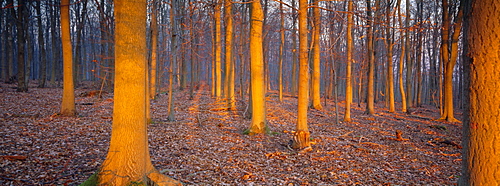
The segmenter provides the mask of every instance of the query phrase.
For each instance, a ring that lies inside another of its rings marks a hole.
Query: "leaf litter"
[[[363,115],[364,107],[353,104],[352,110],[353,122],[335,123],[335,106],[333,101],[327,100],[323,110],[309,110],[308,121],[314,150],[303,154],[289,148],[289,142],[292,138],[290,132],[295,129],[297,97],[285,96],[283,102],[279,102],[275,92],[269,92],[267,102],[267,118],[271,133],[267,135],[248,136],[242,133],[250,124],[250,120],[245,119],[246,100],[238,100],[236,110],[227,110],[223,101],[215,101],[207,90],[198,90],[190,100],[188,91],[175,91],[175,121],[167,121],[168,96],[162,93],[151,104],[152,122],[148,128],[150,151],[153,164],[163,173],[188,185],[455,185],[460,176],[461,160],[461,124],[436,121],[429,118],[438,118],[438,110],[428,106],[415,109],[413,116],[400,112],[390,113],[379,102],[376,116]],[[79,185],[97,170],[105,158],[111,133],[113,94],[108,92],[101,98],[85,95],[93,89],[77,89],[75,95],[81,95],[75,98],[78,113],[78,117],[63,117],[56,114],[59,110],[62,90],[58,88],[31,88],[28,93],[18,93],[8,84],[0,84],[0,128],[0,185]],[[343,117],[343,103],[340,103],[339,118]]]

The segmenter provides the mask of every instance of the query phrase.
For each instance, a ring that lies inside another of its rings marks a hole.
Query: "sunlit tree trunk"
[[[388,26],[386,28],[386,40],[385,40],[387,48],[387,79],[388,92],[386,93],[389,98],[389,112],[395,112],[395,105],[394,86],[394,82],[393,61],[393,48],[394,44],[393,39],[393,35],[391,29],[390,30],[392,16],[391,18],[390,14],[391,10],[390,3],[391,5],[390,0],[386,1],[389,7],[386,8],[386,21]]]
[[[157,75],[157,47],[158,39],[157,8],[157,4],[155,0],[152,1],[153,7],[152,5],[151,22],[151,58],[149,74],[149,95],[150,99],[155,99],[156,97],[157,87],[156,83]]]
[[[308,55],[307,20],[307,8],[308,10],[307,0],[299,0],[298,16],[299,34],[299,75],[298,98],[298,112],[297,117],[296,132],[294,138],[294,142],[293,147],[299,149],[310,149],[310,143],[309,139],[310,133],[308,129],[307,116],[307,112],[309,100],[309,78]]]
[[[375,65],[374,43],[374,36],[373,29],[374,25],[373,22],[374,18],[372,17],[371,4],[371,0],[366,0],[367,6],[367,14],[368,18],[367,39],[368,64],[367,91],[367,95],[366,114],[368,114],[372,115],[375,113],[374,108],[374,87]]]
[[[61,3],[61,38],[63,50],[63,92],[61,108],[61,114],[65,116],[73,116],[76,114],[75,103],[74,91],[73,70],[73,65],[72,48],[70,32],[70,16],[69,14],[70,4],[69,0],[62,0]]]
[[[402,43],[405,41],[401,41],[401,53],[399,61],[399,69],[398,76],[399,88],[401,96],[402,102],[402,112],[407,112],[407,108],[406,97],[403,80],[403,76],[404,60],[406,48],[404,44]],[[402,25],[402,16],[401,9],[400,4],[401,6],[401,0],[397,0],[398,14],[399,14],[398,17],[399,25]],[[405,30],[401,30],[401,32],[405,32]],[[404,33],[400,34],[403,35],[403,34]]]
[[[346,77],[346,81],[345,110],[344,121],[349,122],[351,121],[350,110],[351,105],[352,101],[352,88],[351,67],[352,62],[353,40],[352,36],[353,14],[353,4],[352,0],[348,1],[348,12],[347,39],[347,52]]]
[[[146,76],[147,70],[146,22],[146,1],[123,1],[115,1],[115,11],[116,25],[115,42],[116,72],[114,95],[113,121],[111,138],[109,150],[106,158],[98,174],[98,185],[110,185],[121,186],[132,185],[135,183],[141,183],[145,185],[180,185],[180,183],[159,173],[151,164],[148,147],[146,115],[146,101],[148,100],[147,89],[148,89]]]
[[[279,101],[282,102],[283,100],[283,62],[285,55],[284,57],[285,38],[285,26],[284,28],[285,21],[283,8],[283,4],[281,2],[280,4],[280,43],[279,54],[278,73],[279,95]]]
[[[221,24],[221,8],[222,0],[216,0],[214,16],[215,22],[215,51],[214,55],[215,59],[215,95],[217,99],[220,99],[222,95],[222,80],[221,57],[222,53]]]
[[[450,122],[455,122],[459,121],[454,117],[453,90],[453,71],[458,55],[458,41],[461,29],[462,17],[462,6],[460,6],[453,32],[451,38],[451,42],[449,41],[451,24],[451,19],[448,13],[448,5],[447,0],[443,0],[442,7],[443,5],[443,24],[441,54],[444,67],[444,90],[443,99],[444,103],[443,107],[444,109],[440,119],[442,120],[446,120]]]
[[[251,135],[255,134],[264,133],[268,130],[267,127],[266,114],[265,91],[264,69],[263,38],[262,34],[263,30],[263,19],[264,15],[260,1],[252,1],[251,4],[251,14],[250,43],[251,83],[251,87],[252,120],[250,128],[248,133]]]
[[[463,15],[471,15],[469,23],[469,32],[470,36],[465,44],[470,43],[470,50],[468,53],[472,59],[470,63],[470,77],[469,98],[470,106],[468,109],[469,116],[463,127],[464,131],[463,172],[459,185],[500,185],[500,124],[500,111],[499,107],[500,103],[499,95],[500,89],[500,57],[498,53],[500,50],[500,14],[498,1],[492,0],[474,0],[472,3],[472,13]],[[462,5],[471,3],[467,1],[462,1]]]
[[[233,27],[232,0],[225,0],[224,11],[225,9],[225,20],[226,28],[225,43],[226,41],[225,48],[225,63],[226,72],[225,79],[225,93],[227,104],[228,110],[234,110],[236,106],[235,105],[235,96],[234,92],[235,86],[234,82],[235,82],[234,64],[233,55]]]
[[[406,67],[406,112],[411,112],[409,107],[412,107],[413,100],[412,79],[413,81],[413,62],[410,54],[411,49],[410,44],[411,39],[410,34],[411,33],[410,26],[411,15],[410,8],[410,1],[406,1],[406,4],[405,9],[406,7],[405,15],[406,13],[405,22],[405,28],[406,26],[405,35],[405,40],[404,46],[405,44],[405,51],[404,49],[406,61],[405,59]]]
[[[312,37],[313,35],[312,57],[313,61],[312,66],[312,84],[311,88],[312,94],[312,107],[315,109],[321,110],[322,108],[320,95],[321,85],[320,79],[321,81],[320,57],[321,59],[320,53],[321,49],[320,48],[320,37],[321,21],[319,4],[319,0],[313,0],[314,7],[316,6],[313,10],[313,18]]]

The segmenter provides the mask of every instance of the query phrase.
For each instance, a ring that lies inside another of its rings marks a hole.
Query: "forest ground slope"
[[[460,175],[461,161],[461,124],[433,121],[439,116],[437,109],[430,107],[414,108],[412,116],[399,112],[389,114],[382,104],[376,105],[376,116],[363,115],[364,105],[353,104],[352,116],[353,122],[335,124],[334,102],[328,99],[323,111],[310,110],[308,115],[312,141],[316,142],[311,152],[299,153],[287,147],[296,122],[296,97],[286,96],[281,104],[274,92],[268,93],[267,106],[267,117],[271,135],[245,136],[243,132],[251,122],[243,117],[246,107],[244,100],[237,100],[238,110],[225,112],[223,102],[213,100],[207,90],[198,90],[193,100],[189,100],[189,92],[175,91],[175,122],[167,121],[167,97],[163,92],[152,104],[152,122],[149,126],[150,151],[153,163],[161,172],[188,185],[454,185]],[[62,90],[58,88],[38,89],[31,85],[29,93],[17,93],[12,85],[0,84],[0,180],[0,185],[77,185],[85,180],[96,171],[105,158],[110,139],[113,101],[111,93],[105,93],[102,98],[86,94],[92,90],[91,85],[75,91],[78,117],[63,117],[56,114],[59,110]],[[402,140],[397,140],[396,131],[401,131]],[[343,106],[341,102],[339,118],[343,116]]]

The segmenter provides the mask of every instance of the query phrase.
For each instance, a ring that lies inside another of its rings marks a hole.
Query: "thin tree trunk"
[[[320,93],[321,87],[321,73],[320,60],[321,56],[320,51],[320,36],[321,22],[320,13],[319,0],[313,0],[313,6],[317,6],[312,10],[313,14],[313,18],[312,23],[313,21],[312,34],[313,38],[312,39],[313,46],[312,47],[312,56],[313,61],[312,68],[312,77],[311,81],[312,85],[311,87],[312,95],[312,106],[314,109],[321,110],[322,108],[320,97],[321,91]]]
[[[351,67],[352,61],[353,41],[352,34],[353,16],[354,12],[353,11],[353,4],[352,0],[349,0],[348,5],[348,12],[347,39],[347,55],[346,76],[346,93],[345,97],[346,97],[344,121],[349,122],[351,121],[350,110],[351,105],[352,101],[352,86]]]
[[[43,35],[44,35],[42,22],[41,3],[40,1],[37,1],[37,8],[36,6],[37,15],[40,15],[37,19],[38,25],[38,40],[41,53],[40,56],[40,72],[41,74],[38,87],[40,88],[44,88],[45,86],[47,75],[46,69],[47,65],[47,60],[45,46],[45,41]]]
[[[374,38],[373,27],[374,27],[372,14],[371,7],[371,0],[366,0],[367,6],[368,21],[367,36],[367,49],[368,55],[367,53],[368,58],[367,89],[367,95],[366,114],[372,115],[375,113],[374,108],[374,87],[375,65],[374,43]]]
[[[234,70],[233,49],[233,16],[232,11],[233,11],[232,7],[233,5],[232,0],[225,0],[225,18],[226,30],[226,34],[225,43],[226,41],[225,50],[226,71],[225,86],[225,93],[228,110],[232,110],[236,109],[235,101],[236,103],[234,92],[235,86],[234,82],[235,76]]]
[[[75,101],[74,93],[73,68],[73,64],[72,49],[70,31],[70,4],[69,0],[61,0],[61,39],[63,50],[63,63],[64,67],[63,74],[63,92],[61,108],[61,114],[65,116],[76,116]]]

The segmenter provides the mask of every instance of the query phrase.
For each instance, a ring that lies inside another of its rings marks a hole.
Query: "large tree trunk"
[[[468,53],[472,59],[470,66],[470,93],[469,97],[470,105],[468,109],[469,117],[469,121],[464,122],[464,145],[463,170],[460,185],[500,185],[500,124],[500,111],[498,107],[500,104],[499,94],[500,90],[500,57],[497,52],[500,51],[500,14],[498,2],[493,0],[474,0],[472,4],[472,10],[469,28],[470,36],[468,39],[470,46],[470,52]]]
[[[68,116],[73,116],[76,114],[75,103],[74,91],[73,70],[73,64],[72,49],[70,31],[70,16],[69,14],[70,4],[69,0],[62,0],[61,3],[61,39],[63,50],[63,92],[61,108],[61,115]]]
[[[351,66],[352,62],[353,40],[352,36],[353,14],[353,4],[352,0],[348,2],[348,12],[347,39],[347,52],[346,77],[346,81],[345,110],[344,121],[349,122],[351,121],[350,110],[351,105],[352,101],[352,87]]]
[[[180,185],[180,183],[165,176],[158,173],[151,163],[148,148],[146,115],[146,101],[148,100],[146,79],[147,67],[146,26],[146,1],[117,1],[115,5],[116,29],[115,42],[116,70],[113,118],[112,132],[109,151],[105,161],[98,175],[98,185],[114,185],[119,186],[130,185],[134,183],[141,183],[149,185],[155,184],[162,185]]]
[[[251,96],[252,120],[250,128],[248,133],[251,135],[254,134],[264,133],[267,132],[266,110],[265,95],[266,90],[264,76],[264,69],[263,38],[262,34],[263,30],[263,20],[264,16],[262,8],[260,1],[253,1],[251,4],[251,21],[250,36],[251,76]]]
[[[309,73],[308,60],[307,21],[307,0],[299,0],[298,16],[299,30],[299,75],[298,98],[298,109],[297,119],[296,130],[294,141],[294,148],[301,149],[311,149],[309,139],[310,133],[308,129],[307,117],[307,113],[309,98]]]

